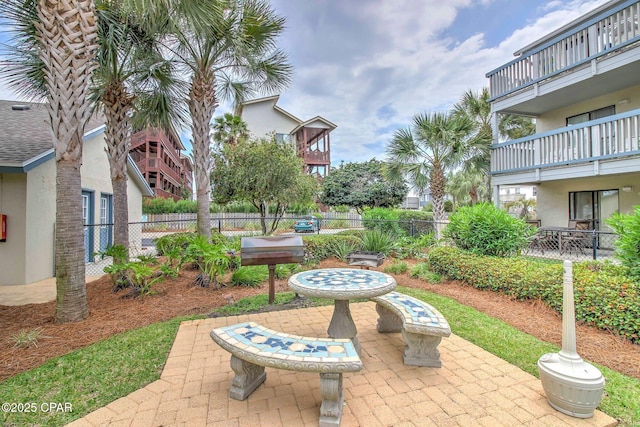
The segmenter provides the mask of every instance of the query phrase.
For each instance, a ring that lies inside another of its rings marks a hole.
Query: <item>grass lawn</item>
[[[81,417],[158,379],[181,321],[202,318],[193,316],[177,318],[121,334],[48,362],[37,368],[10,378],[0,385],[0,402],[35,403],[39,406],[43,402],[71,403],[73,412],[47,412],[40,410],[30,413],[20,413],[2,412],[3,425],[38,425],[59,426]],[[536,362],[542,354],[559,350],[556,346],[543,342],[504,323],[446,297],[420,290],[400,287],[396,290],[430,301],[447,318],[454,333],[530,373],[537,376]],[[640,380],[623,375],[604,367],[596,365],[607,379],[606,393],[598,409],[619,420],[622,426],[631,426],[640,424]],[[259,309],[267,304],[267,295],[260,295],[239,301],[216,312],[222,315],[232,315]],[[276,304],[291,301],[294,297],[293,293],[276,294]],[[329,304],[328,300],[317,300],[314,304]]]

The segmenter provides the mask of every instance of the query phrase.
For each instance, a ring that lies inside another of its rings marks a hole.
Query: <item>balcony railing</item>
[[[149,171],[159,171],[166,177],[175,185],[179,187],[183,184],[179,173],[175,171],[168,165],[162,160],[157,158],[143,158],[135,163],[142,173]]]
[[[330,161],[330,153],[322,151],[308,151],[303,153],[303,159],[306,164],[328,164]]]
[[[515,172],[544,167],[548,167],[608,159],[632,155],[640,155],[639,139],[640,131],[640,109],[563,128],[503,143],[492,145],[491,150],[491,170],[492,174]]]
[[[486,74],[490,81],[490,91],[492,100],[516,91],[610,53],[633,43],[640,41],[640,1],[634,1],[628,0],[601,15],[588,20],[570,33],[561,34],[544,44],[522,55],[516,59]]]

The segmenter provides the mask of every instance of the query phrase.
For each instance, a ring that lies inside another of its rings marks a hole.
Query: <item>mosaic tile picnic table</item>
[[[360,347],[357,337],[357,329],[350,312],[349,303],[351,299],[369,298],[386,294],[396,288],[396,280],[390,275],[376,271],[345,268],[330,268],[305,271],[293,275],[289,280],[289,287],[297,293],[308,296],[334,299],[334,312],[327,332],[331,338],[350,338],[359,353]]]

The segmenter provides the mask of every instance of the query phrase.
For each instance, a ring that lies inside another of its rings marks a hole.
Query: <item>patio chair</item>
[[[590,221],[582,221],[576,220],[574,230],[563,234],[561,242],[560,254],[566,252],[570,253],[575,250],[583,254],[585,253],[584,249],[591,243],[591,234],[587,232],[590,228]]]
[[[528,247],[530,249],[538,249],[543,255],[545,249],[550,249],[550,237],[547,233],[543,231],[537,230],[541,225],[541,220],[534,220],[532,221],[526,221],[526,223],[536,230],[536,234],[530,237]]]

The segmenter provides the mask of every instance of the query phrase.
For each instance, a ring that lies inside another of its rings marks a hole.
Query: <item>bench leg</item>
[[[440,358],[440,354],[437,348],[443,337],[438,336],[432,336],[420,334],[410,333],[403,330],[402,334],[406,345],[404,353],[404,363],[407,365],[433,367],[439,368],[442,364]]]
[[[265,368],[243,360],[231,354],[231,367],[235,374],[230,389],[230,397],[237,400],[244,400],[260,385],[265,381],[266,377]]]
[[[342,373],[320,373],[320,386],[322,402],[320,409],[319,427],[335,427],[340,425],[343,403]]]
[[[377,331],[381,333],[388,332],[400,332],[403,325],[401,319],[397,316],[390,310],[380,304],[376,304],[376,310],[379,315],[379,318],[377,324]]]

